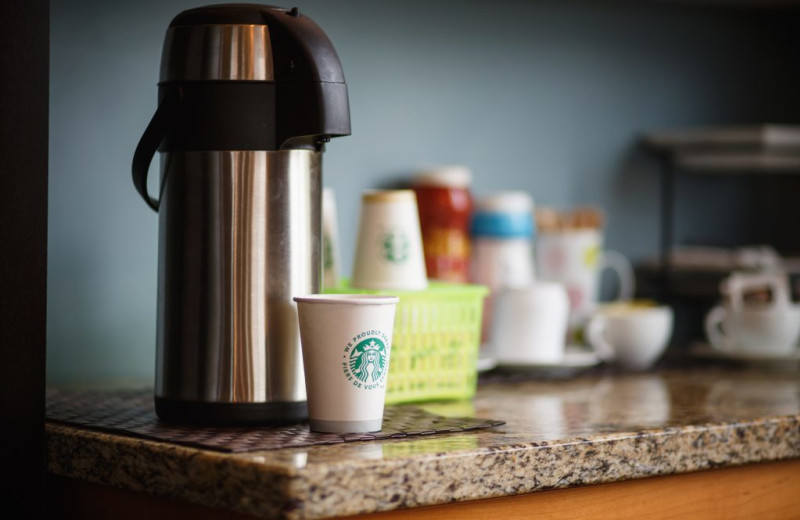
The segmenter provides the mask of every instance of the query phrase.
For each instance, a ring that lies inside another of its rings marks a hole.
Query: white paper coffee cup
[[[354,263],[351,283],[353,287],[376,290],[421,290],[427,288],[427,276],[424,259],[416,197],[412,190],[378,190],[365,192],[362,197],[362,201]]]
[[[311,431],[321,432],[348,433],[372,432],[381,430],[396,305],[399,299],[393,296],[363,295],[332,295],[295,296],[297,301]]]

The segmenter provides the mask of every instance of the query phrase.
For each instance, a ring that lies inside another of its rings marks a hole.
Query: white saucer
[[[497,366],[502,368],[525,369],[545,369],[549,370],[558,369],[583,369],[598,365],[602,361],[595,353],[577,345],[568,345],[565,350],[564,358],[559,362],[549,363],[497,361]]]
[[[718,349],[707,343],[696,343],[690,350],[691,354],[698,357],[717,359],[722,359],[753,362],[799,361],[800,361],[800,349],[796,349],[792,352],[788,354],[782,354],[756,353],[724,351]]]

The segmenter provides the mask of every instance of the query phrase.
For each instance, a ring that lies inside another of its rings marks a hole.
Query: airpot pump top
[[[159,87],[159,101],[176,97],[180,106],[160,146],[159,151],[237,149],[241,150],[318,149],[332,137],[351,134],[348,95],[340,60],[330,40],[316,24],[297,10],[249,4],[234,4],[202,7],[181,12],[171,21],[164,44]]]

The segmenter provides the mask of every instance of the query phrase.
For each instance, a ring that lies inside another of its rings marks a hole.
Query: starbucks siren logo
[[[398,230],[394,230],[384,234],[382,240],[383,254],[384,258],[390,262],[397,264],[405,262],[409,257],[410,242],[406,234]]]
[[[369,389],[382,388],[385,384],[388,362],[387,350],[385,345],[389,341],[384,333],[374,330],[361,333],[353,337],[344,350],[342,366],[344,374],[351,383],[358,388]]]

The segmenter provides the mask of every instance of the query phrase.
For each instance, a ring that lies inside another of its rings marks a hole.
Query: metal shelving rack
[[[684,274],[683,291],[676,291],[676,273],[673,267],[672,250],[674,245],[675,225],[676,178],[680,172],[711,175],[740,175],[755,176],[800,175],[800,126],[776,125],[757,125],[751,126],[704,128],[650,132],[644,135],[641,144],[657,158],[659,163],[660,195],[659,265],[655,274],[658,278],[657,296],[662,299],[670,299],[680,292],[683,296],[698,297],[711,291],[715,294],[719,280],[727,274],[721,272],[715,277],[705,273]]]

